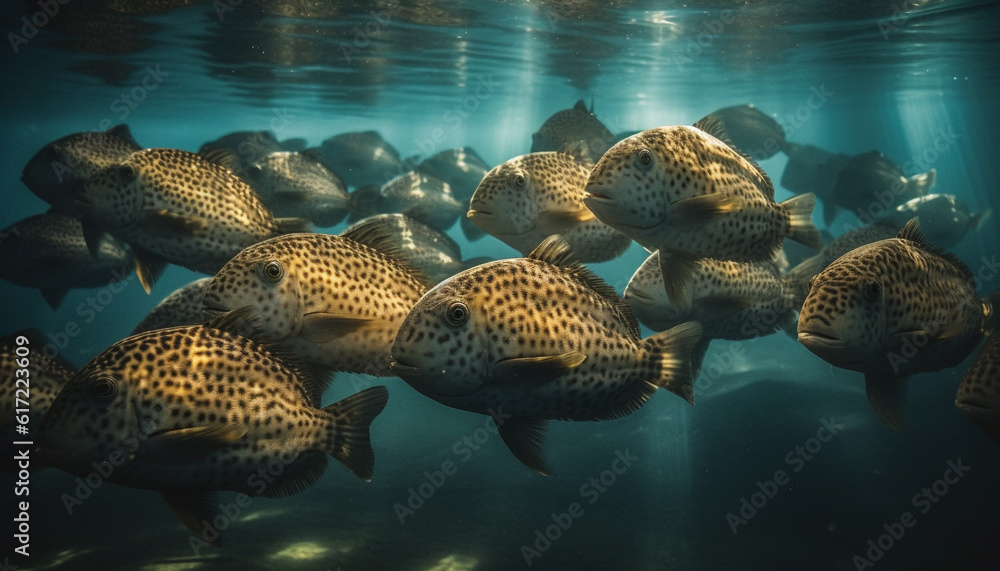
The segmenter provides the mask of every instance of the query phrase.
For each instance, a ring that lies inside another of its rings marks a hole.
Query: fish
[[[632,239],[597,219],[584,203],[585,188],[591,168],[571,154],[563,152],[535,152],[515,157],[490,170],[480,183],[473,196],[466,216],[479,227],[526,256],[550,235],[560,234],[580,261],[587,263],[607,261],[618,257],[631,245]]]
[[[752,104],[746,104],[722,108],[711,113],[707,117],[720,121],[730,140],[734,145],[755,160],[760,161],[771,157],[784,148],[786,144],[785,133],[782,127],[775,119],[761,111]]]
[[[206,277],[194,281],[172,292],[151,310],[136,326],[130,334],[133,335],[157,329],[189,325],[201,325],[213,319],[215,315],[204,310],[203,297],[212,278]]]
[[[0,278],[24,287],[37,288],[52,309],[58,309],[70,289],[100,287],[132,278],[133,255],[124,242],[102,231],[92,238],[92,247],[88,246],[85,236],[83,223],[78,219],[52,208],[48,212],[28,217],[12,224],[0,232],[4,236],[0,241]]]
[[[125,162],[133,153],[143,148],[135,141],[127,124],[122,124],[103,131],[80,132],[65,136],[42,147],[28,162],[23,170],[21,179],[31,192],[52,206],[67,214],[76,214],[76,195],[88,179],[102,169]]]
[[[846,154],[830,152],[815,146],[786,142],[783,149],[788,158],[780,182],[781,186],[797,194],[812,193],[821,198],[822,216],[825,224],[830,227],[838,213],[838,208],[833,198],[835,186],[839,172],[846,166],[850,156]]]
[[[911,218],[917,215],[923,233],[935,245],[946,249],[957,245],[970,230],[978,231],[993,213],[990,208],[973,214],[968,205],[953,195],[935,193],[914,198],[895,207],[886,217],[896,223],[903,224]]]
[[[593,113],[593,104],[589,110],[582,98],[570,109],[561,110],[550,116],[532,136],[531,153],[549,151],[556,151],[578,143],[582,143],[582,151],[592,162],[596,162],[618,139]]]
[[[99,224],[107,231],[130,245],[135,255],[137,273],[147,294],[167,262],[183,266],[196,272],[214,274],[230,259],[245,247],[278,235],[312,230],[307,220],[293,218],[275,219],[254,191],[229,169],[209,161],[196,154],[176,149],[152,148],[136,152],[124,163],[100,171],[88,180],[77,203],[86,218]]]
[[[0,470],[17,473],[18,467],[14,457],[21,445],[15,446],[14,441],[35,441],[40,424],[52,402],[76,371],[76,367],[62,356],[46,352],[47,341],[39,329],[30,328],[13,332],[0,338],[0,378],[5,379],[0,385],[0,432],[3,436],[0,451],[3,459],[0,463]],[[31,459],[30,469],[35,470],[44,467],[41,463]],[[19,433],[17,428],[18,424],[25,424],[27,432]]]
[[[423,160],[417,168],[420,172],[436,177],[448,183],[456,200],[460,202],[468,202],[482,179],[491,168],[472,147],[459,147],[438,152],[434,155]]]
[[[246,248],[225,265],[210,282],[203,301],[205,308],[213,312],[227,312],[250,306],[255,307],[262,316],[260,340],[281,344],[305,362],[324,366],[335,371],[364,373],[376,376],[391,376],[389,351],[399,326],[408,312],[429,286],[428,279],[398,260],[393,253],[393,240],[379,226],[372,226],[367,233],[354,232],[351,239],[325,234],[293,234],[271,239]]]
[[[339,134],[323,141],[319,148],[326,165],[341,176],[348,186],[354,188],[370,185],[381,185],[394,178],[411,170],[415,162],[408,159],[405,163],[401,158],[399,152],[376,131],[364,131]]]
[[[334,226],[343,220],[349,212],[350,202],[347,186],[339,176],[324,165],[321,156],[314,149],[301,152],[282,151],[269,154],[248,168],[243,178],[258,194],[264,203],[276,217],[298,218],[309,219],[315,226],[324,228]]]
[[[79,370],[52,403],[39,430],[37,455],[53,466],[83,477],[100,465],[105,480],[130,487],[157,490],[192,533],[216,544],[204,531],[215,515],[211,492],[225,490],[266,497],[286,497],[300,492],[319,480],[325,469],[329,454],[360,478],[370,482],[375,464],[368,427],[387,403],[387,388],[376,386],[321,408],[321,379],[289,354],[235,333],[250,329],[248,311],[224,315],[204,325],[160,329],[131,336],[112,345]],[[274,479],[267,482],[254,474],[276,463],[283,468]]]
[[[908,221],[896,237],[862,246],[840,257],[811,280],[808,295],[800,311],[797,333],[798,341],[814,354],[834,366],[864,373],[867,394],[872,407],[881,419],[894,428],[903,427],[902,411],[907,377],[919,373],[936,371],[957,365],[968,356],[982,338],[984,330],[992,329],[992,307],[997,294],[981,299],[977,296],[971,271],[960,259],[935,247],[921,234],[918,221]]]
[[[374,228],[386,238],[379,246],[389,248],[385,253],[415,269],[434,284],[473,266],[490,261],[491,258],[481,257],[463,261],[460,247],[453,239],[443,232],[412,219],[403,214],[382,214],[363,219],[353,224],[339,234],[344,238],[360,241]]]
[[[638,242],[650,251],[658,250],[667,295],[675,305],[688,297],[685,290],[700,257],[747,262],[772,260],[780,250],[785,237],[817,249],[823,246],[819,233],[810,220],[815,198],[811,193],[793,197],[779,204],[774,202],[774,188],[766,173],[755,163],[725,142],[726,135],[715,121],[697,122],[694,127],[676,126],[653,128],[621,141],[604,154],[589,176],[584,203],[598,219]]]
[[[701,334],[701,326],[690,322],[643,340],[633,311],[608,284],[574,258],[568,243],[556,235],[544,240],[528,257],[494,261],[462,272],[430,289],[409,312],[392,346],[392,371],[420,393],[455,409],[495,416],[500,436],[517,459],[541,475],[551,474],[541,451],[548,420],[606,420],[626,416],[641,407],[661,386],[693,404],[694,396],[689,355]]]
[[[215,140],[206,142],[200,146],[198,153],[203,156],[216,157],[227,157],[227,165],[237,176],[244,177],[248,169],[271,154],[284,151],[298,151],[298,140],[279,142],[273,132],[265,130],[263,131],[240,131],[229,133]]]
[[[787,272],[785,278],[789,286],[795,308],[800,308],[804,302],[809,291],[809,280],[843,255],[859,247],[879,241],[894,238],[898,235],[905,223],[899,223],[889,220],[880,220],[872,224],[850,230],[823,247],[819,253],[804,260]]]
[[[654,252],[635,272],[624,290],[623,297],[641,322],[654,331],[664,331],[687,321],[698,321],[703,327],[702,339],[744,340],[768,335],[777,331],[794,319],[795,306],[787,282],[772,262],[739,262],[702,258],[697,261],[697,268],[686,291],[692,296],[679,307],[670,301],[663,285],[658,252]]]
[[[413,219],[439,230],[446,230],[452,226],[463,212],[465,207],[452,195],[449,184],[436,177],[415,171],[411,171],[395,178],[378,187],[371,185],[360,188],[351,193],[352,223],[364,218],[378,214],[401,213]]]
[[[956,395],[955,405],[967,417],[989,435],[991,439],[1000,444],[1000,336],[990,335],[980,349],[963,378]]]

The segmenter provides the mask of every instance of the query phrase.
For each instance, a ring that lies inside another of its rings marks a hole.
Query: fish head
[[[391,371],[419,392],[437,400],[458,398],[475,393],[484,386],[488,375],[488,343],[483,314],[477,307],[469,288],[463,285],[463,276],[475,270],[467,270],[443,282],[428,292],[418,301],[400,326],[391,350],[392,362]]]
[[[473,194],[467,216],[482,230],[494,236],[519,235],[534,229],[538,212],[535,184],[532,173],[524,164],[524,155],[510,160],[491,169],[481,181]]]
[[[965,374],[956,394],[955,405],[968,417],[994,434],[1000,434],[1000,377],[996,374],[997,366],[1000,361],[1000,338],[994,334],[988,338],[978,353],[972,365]]]
[[[656,331],[662,331],[668,329],[673,325],[688,319],[693,302],[694,292],[690,287],[686,291],[686,299],[681,303],[671,301],[666,292],[659,260],[659,252],[654,252],[635,272],[625,288],[622,296],[642,323]]]
[[[877,257],[870,255],[873,245],[867,245],[845,254],[809,281],[809,291],[800,312],[796,337],[807,349],[833,365],[848,368],[881,353],[887,338],[887,296],[890,283]]]
[[[671,151],[674,130],[688,128],[678,127],[662,127],[641,132],[618,142],[605,153],[593,168],[587,182],[584,203],[600,220],[611,226],[635,230],[632,234],[649,232],[663,223],[669,214],[670,202],[684,197],[682,187],[685,182],[685,175],[679,171],[676,158]]]
[[[144,176],[139,164],[130,160],[124,163],[103,168],[88,179],[77,199],[77,205],[87,219],[95,221],[107,228],[113,229],[125,227],[135,223],[140,219],[144,205]]]
[[[127,458],[138,449],[142,434],[132,382],[119,357],[112,359],[95,359],[73,376],[54,400],[45,415],[39,429],[37,440],[39,460],[75,474],[91,473],[98,465],[111,463],[120,464],[115,458]]]
[[[205,291],[203,305],[206,311],[217,314],[231,311],[248,306],[256,308],[259,319],[255,322],[261,329],[255,340],[278,342],[294,336],[301,330],[303,319],[307,309],[300,283],[300,268],[294,250],[281,245],[290,243],[287,239],[279,243],[272,239],[247,248],[235,256],[212,278]]]

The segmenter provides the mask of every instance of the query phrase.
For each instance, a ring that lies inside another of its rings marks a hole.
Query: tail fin
[[[923,196],[927,195],[934,184],[936,180],[936,169],[932,168],[925,173],[915,175],[907,179],[907,185],[909,190],[913,192],[917,196]]]
[[[971,215],[971,219],[974,230],[979,231],[986,220],[989,219],[992,214],[992,209],[987,209]]]
[[[811,221],[812,214],[816,200],[815,194],[807,193],[790,198],[778,205],[787,213],[789,220],[789,227],[787,233],[788,238],[812,248],[821,249],[823,244],[819,231]]]
[[[800,309],[809,293],[809,283],[812,278],[820,273],[827,265],[827,258],[822,253],[806,259],[788,272],[782,279],[782,292],[790,307],[796,310]]]
[[[648,381],[676,394],[694,406],[694,393],[692,369],[692,356],[694,349],[702,334],[702,326],[697,322],[692,321],[683,323],[661,333],[656,334],[644,340],[645,349],[651,354],[650,359],[657,361],[659,365],[659,377]]]
[[[378,414],[382,412],[387,402],[388,392],[384,386],[376,386],[368,389],[323,408],[332,417],[329,425],[327,439],[322,448],[325,452],[339,461],[360,478],[370,482],[374,469],[374,452],[370,443],[370,424]]]

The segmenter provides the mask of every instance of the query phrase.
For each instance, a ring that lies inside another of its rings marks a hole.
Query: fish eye
[[[518,173],[511,176],[511,180],[513,185],[518,188],[523,189],[526,185],[527,181],[523,174]]]
[[[113,378],[105,376],[97,378],[90,389],[93,396],[102,399],[107,399],[113,397],[118,391],[118,387],[117,383]]]
[[[875,301],[879,299],[881,295],[882,291],[881,285],[878,281],[872,280],[865,284],[863,289],[863,293],[866,298],[871,301]]]
[[[452,325],[457,327],[463,324],[468,320],[469,314],[469,309],[463,302],[455,302],[448,306],[446,313],[446,320]]]
[[[644,169],[650,167],[653,161],[652,153],[647,149],[642,149],[636,153],[636,166]]]
[[[118,176],[122,179],[128,180],[134,178],[135,174],[135,170],[131,166],[127,165],[119,165],[117,169]]]
[[[281,263],[275,260],[270,260],[261,267],[261,274],[264,279],[271,282],[277,282],[281,280],[284,275],[284,269]]]

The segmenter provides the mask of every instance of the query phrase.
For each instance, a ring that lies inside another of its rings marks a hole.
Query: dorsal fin
[[[588,168],[593,168],[595,163],[590,154],[590,150],[588,144],[581,140],[563,145],[557,152],[572,157],[575,161]]]
[[[693,126],[714,137],[722,142],[745,159],[756,170],[759,175],[765,182],[765,188],[763,189],[773,200],[774,194],[773,184],[769,177],[754,159],[748,153],[734,145],[727,132],[725,127],[724,120],[719,116],[714,114],[710,114],[697,121]]]
[[[136,142],[127,125],[123,123],[107,130],[106,133],[112,135],[119,137],[132,145],[137,149],[143,148]]]
[[[240,160],[236,153],[231,149],[223,147],[218,147],[201,151],[197,153],[202,159],[206,161],[228,169],[236,173],[241,167]]]
[[[931,243],[923,234],[920,228],[918,217],[913,217],[906,223],[897,235],[898,239],[906,240],[911,242],[921,249],[944,259],[951,264],[965,277],[970,280],[974,277],[970,268],[959,258],[954,253],[946,252]]]
[[[356,242],[377,251],[410,272],[420,283],[429,288],[434,282],[420,270],[407,263],[405,254],[401,253],[395,242],[390,220],[383,218],[374,220],[370,223],[349,228],[342,233],[339,237]]]
[[[575,110],[582,111],[592,115],[592,111],[588,110],[585,100],[581,99],[576,102],[573,108]]]
[[[568,243],[559,235],[552,235],[547,238],[526,257],[554,265],[564,269],[585,286],[608,301],[621,315],[630,332],[637,338],[641,337],[641,332],[638,320],[628,303],[619,296],[614,288],[579,261],[572,252]]]

